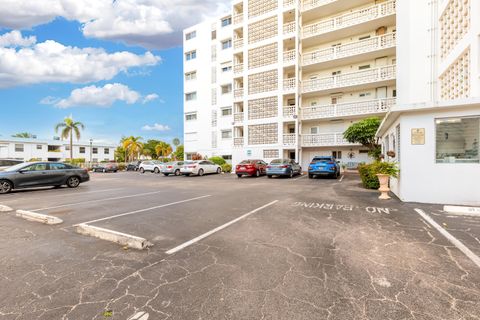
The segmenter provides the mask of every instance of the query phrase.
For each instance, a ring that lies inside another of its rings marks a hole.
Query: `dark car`
[[[24,163],[13,166],[5,170],[0,172],[0,194],[9,193],[12,189],[52,186],[59,187],[63,185],[66,185],[71,188],[76,188],[82,183],[88,181],[90,178],[87,170],[72,166],[68,164],[52,162],[34,162],[32,163]]]
[[[117,172],[118,170],[118,165],[115,163],[100,163],[102,164],[98,164],[92,167],[92,171],[95,172]]]
[[[0,159],[0,171],[2,171],[12,166],[23,163],[25,161],[13,159]]]
[[[291,178],[295,175],[302,175],[302,168],[298,163],[293,160],[289,159],[276,159],[271,161],[267,168],[267,178],[271,178],[274,176],[287,176]]]
[[[315,156],[312,160],[309,166],[308,171],[308,177],[313,178],[317,176],[329,176],[337,178],[340,176],[340,169],[339,165],[334,157],[330,156]]]
[[[235,169],[235,173],[236,173],[238,178],[240,178],[244,175],[252,176],[256,176],[258,177],[261,175],[265,175],[266,173],[267,167],[267,163],[262,160],[244,160],[238,164]]]
[[[126,167],[126,171],[138,171],[139,167],[139,166],[141,163],[141,161],[137,161],[129,163],[128,164]]]

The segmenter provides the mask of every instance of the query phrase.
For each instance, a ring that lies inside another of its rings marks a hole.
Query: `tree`
[[[65,117],[63,122],[59,123],[55,126],[55,132],[58,133],[59,129],[63,128],[60,135],[62,140],[65,139],[69,139],[70,141],[70,159],[73,159],[73,135],[75,134],[77,141],[79,140],[81,136],[80,131],[84,129],[85,127],[83,123],[79,122],[75,122],[72,116],[68,117]]]
[[[378,159],[380,155],[380,147],[378,143],[378,139],[376,137],[376,133],[381,123],[380,119],[374,117],[370,117],[358,122],[351,125],[344,133],[344,138],[351,143],[357,143],[361,144],[369,149],[368,153],[372,158]]]
[[[162,141],[155,147],[155,151],[159,158],[160,157],[166,157],[171,154],[173,150],[172,149],[171,145],[167,143]]]
[[[144,138],[137,136],[138,137],[132,136],[123,139],[122,143],[122,147],[125,149],[127,156],[127,161],[135,160],[135,159],[139,157],[143,149],[144,144],[140,141]]]
[[[31,133],[27,132],[20,132],[22,133],[17,133],[13,135],[12,136],[12,137],[17,138],[32,138],[36,137]]]
[[[180,144],[181,143],[179,138],[175,138],[172,140],[172,144],[177,148]]]
[[[156,146],[162,142],[161,140],[149,139],[144,145],[143,149],[144,155],[149,156],[147,157],[152,157],[153,159],[157,159],[157,154],[155,148]]]
[[[184,161],[184,146],[182,145],[178,145],[173,155],[176,160]]]

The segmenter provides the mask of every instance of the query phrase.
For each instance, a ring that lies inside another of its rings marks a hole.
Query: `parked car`
[[[110,172],[117,172],[118,170],[118,165],[115,163],[101,163],[92,167],[92,171],[95,172],[105,172],[103,173]]]
[[[22,163],[8,168],[1,172],[0,173],[0,194],[8,193],[13,189],[37,187],[48,186],[52,186],[59,187],[63,185],[66,185],[71,188],[77,188],[81,183],[89,181],[90,178],[87,169],[82,169],[68,164],[53,162],[34,162],[32,163]]]
[[[139,167],[139,166],[141,163],[141,161],[134,161],[136,162],[132,162],[128,163],[126,167],[126,171],[138,171]]]
[[[220,166],[210,161],[206,160],[199,160],[195,161],[186,161],[181,169],[181,174],[188,176],[193,175],[203,176],[204,174],[215,173],[219,174],[223,171],[222,170]]]
[[[10,159],[0,159],[0,171],[2,171],[12,166],[23,163],[25,161],[20,160]]]
[[[295,175],[298,175],[302,173],[302,169],[300,165],[293,160],[289,159],[276,159],[271,161],[267,167],[267,171],[266,173],[268,178],[272,178],[274,176],[287,176],[291,178]]]
[[[158,160],[150,160],[146,161],[141,161],[143,162],[139,165],[139,169],[138,170],[142,173],[146,172],[147,171],[158,174],[159,173],[160,173],[164,163]]]
[[[174,174],[175,176],[179,176],[181,173],[181,169],[184,165],[184,161],[172,161],[174,162],[169,162],[164,164],[162,169],[161,172],[166,176],[171,175],[169,174]]]
[[[267,170],[267,163],[262,160],[244,160],[237,165],[236,164],[235,173],[236,173],[238,178],[241,178],[243,175],[254,176],[258,177],[262,175],[265,175]]]
[[[331,176],[337,178],[340,176],[340,167],[338,163],[334,157],[330,156],[315,156],[312,160],[309,166],[308,171],[308,177],[313,178],[317,176]]]

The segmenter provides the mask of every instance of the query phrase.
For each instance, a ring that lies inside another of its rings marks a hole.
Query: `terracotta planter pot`
[[[388,195],[389,190],[390,192],[389,184],[389,180],[390,176],[386,174],[376,174],[377,178],[378,177],[380,185],[380,188],[378,189],[381,193],[378,199],[387,200],[392,198]]]

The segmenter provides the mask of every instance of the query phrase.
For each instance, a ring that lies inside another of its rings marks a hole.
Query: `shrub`
[[[368,189],[377,189],[380,187],[378,178],[377,178],[376,174],[373,169],[373,164],[362,164],[358,166],[358,170],[362,181],[363,186]]]
[[[224,158],[217,156],[215,156],[208,159],[208,160],[218,165],[222,166],[226,163],[225,159],[222,159]]]
[[[232,165],[227,163],[223,163],[225,164],[221,165],[222,169],[223,172],[227,173],[231,173],[232,169]]]
[[[393,177],[398,177],[399,170],[396,162],[383,162],[377,161],[372,164],[372,171],[376,174],[386,174]]]

